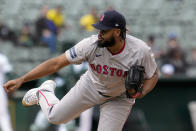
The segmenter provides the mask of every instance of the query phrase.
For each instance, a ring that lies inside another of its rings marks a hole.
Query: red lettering
[[[113,76],[115,75],[119,77],[126,77],[127,73],[127,71],[124,71],[120,69],[115,69],[117,68],[110,67],[106,65],[105,65],[102,67],[99,63],[98,65],[90,64],[90,66],[92,69],[93,70],[97,72],[99,74],[103,73],[104,75],[108,75],[109,73],[108,68],[110,71],[110,75]]]
[[[104,70],[103,74],[107,75],[108,73],[108,67],[109,66],[105,65],[103,67]]]
[[[116,74],[118,74],[116,75],[120,77],[122,74],[122,70],[118,69],[120,70],[117,70]]]
[[[94,64],[90,64],[91,68],[96,71],[95,66]]]
[[[114,71],[117,69],[115,68],[110,67],[111,72],[111,76],[113,76],[114,75]]]
[[[99,73],[99,75],[102,71],[102,69],[101,65],[97,65],[96,70],[97,68],[97,73]]]
[[[126,77],[127,75],[127,71],[125,71],[123,77]]]

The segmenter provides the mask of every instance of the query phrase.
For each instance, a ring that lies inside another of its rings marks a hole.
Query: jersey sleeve
[[[146,47],[144,51],[143,49],[143,52],[142,65],[145,67],[146,79],[150,79],[153,75],[154,74],[157,67],[157,66],[154,55],[150,47],[147,47],[147,49]]]
[[[65,52],[65,54],[69,62],[73,64],[80,64],[84,61],[87,61],[89,56],[92,51],[93,47],[92,49],[92,43],[95,41],[91,39],[93,38],[87,38],[85,39],[84,39],[71,48]]]

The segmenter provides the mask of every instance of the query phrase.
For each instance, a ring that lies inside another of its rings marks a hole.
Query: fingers
[[[8,89],[9,85],[9,82],[7,82],[3,87],[6,93],[9,93]]]
[[[128,90],[129,94],[135,94],[136,92],[136,90],[134,89],[130,89]]]
[[[16,86],[13,86],[7,89],[8,91],[8,93],[12,93],[17,89]]]
[[[138,92],[132,95],[131,94],[131,98],[139,98],[141,94],[141,92]]]
[[[8,93],[7,86],[4,85],[3,87],[6,93]]]
[[[7,93],[11,93],[12,92],[17,88],[15,82],[13,81],[8,81],[3,87],[6,92]]]

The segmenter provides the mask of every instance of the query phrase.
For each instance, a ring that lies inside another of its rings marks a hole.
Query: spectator
[[[147,44],[151,47],[152,51],[153,52],[156,59],[157,61],[159,59],[162,54],[162,52],[155,44],[155,36],[153,35],[149,35],[148,38]]]
[[[169,78],[173,76],[174,74],[174,66],[171,64],[164,64],[161,68],[162,77],[167,78]]]
[[[85,15],[81,17],[80,21],[80,25],[88,32],[94,31],[94,26],[93,28],[92,24],[95,24],[98,20],[97,12],[96,9],[92,8],[90,9],[90,13]]]
[[[41,40],[41,42],[47,45],[48,45],[49,49],[50,49],[50,53],[55,53],[56,51],[56,44],[57,40],[56,35],[53,34],[50,30],[46,29],[44,31],[43,29]]]
[[[168,46],[166,53],[162,56],[162,66],[163,64],[162,68],[165,64],[170,64],[168,65],[173,66],[174,70],[174,71],[173,75],[177,75],[176,76],[180,75],[184,75],[186,73],[186,69],[187,63],[185,58],[185,54],[181,47],[180,46],[179,41],[178,43],[177,36],[173,33],[169,35]]]
[[[170,33],[168,37],[169,37],[168,42],[168,48],[171,49],[176,48],[180,48],[180,46],[179,42],[177,38],[177,35],[174,33]]]
[[[65,18],[62,12],[63,7],[60,5],[58,6],[54,9],[52,9],[48,11],[46,17],[47,15],[47,19],[53,22],[57,29],[57,35],[59,33],[61,28],[65,26]]]
[[[1,107],[0,108],[0,127],[1,131],[13,131],[11,124],[9,112],[8,107],[8,99],[6,94],[3,88],[2,87],[5,81],[6,74],[12,71],[12,67],[8,60],[8,59],[5,55],[1,54],[0,55],[0,100],[1,98],[0,103]]]
[[[48,11],[48,6],[43,6],[41,9],[40,14],[38,18],[35,22],[35,28],[36,40],[39,42],[42,36],[43,30],[49,29],[48,28],[46,22],[47,20],[46,15]]]
[[[0,17],[0,39],[3,40],[7,40],[13,42],[15,44],[17,44],[17,38],[15,32],[11,30],[11,29],[4,24],[3,25],[2,21]]]
[[[20,32],[18,40],[18,44],[21,46],[29,47],[33,46],[34,42],[34,40],[33,35],[31,31],[30,24],[29,23],[25,23],[22,28],[21,32]]]
[[[41,9],[40,15],[36,21],[35,20],[36,32],[36,40],[40,42],[41,44],[46,45],[49,47],[51,53],[55,53],[56,51],[57,34],[57,30],[56,26],[52,21],[47,18],[48,8],[48,6],[43,6]]]

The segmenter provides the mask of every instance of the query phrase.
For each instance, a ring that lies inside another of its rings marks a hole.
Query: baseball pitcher
[[[99,22],[92,26],[99,30],[98,35],[94,35],[84,39],[61,55],[57,57],[48,60],[39,65],[23,76],[7,82],[4,86],[5,91],[8,93],[17,89],[25,82],[33,80],[53,73],[70,64],[79,64],[85,61],[88,62],[89,66],[88,70],[82,75],[74,87],[60,100],[55,96],[54,92],[56,85],[54,81],[50,80],[44,82],[40,87],[29,90],[23,98],[22,102],[24,106],[31,106],[37,104],[39,104],[42,110],[50,122],[54,124],[66,123],[80,115],[84,111],[98,104],[100,105],[100,118],[98,127],[98,131],[121,131],[134,103],[136,98],[142,98],[154,88],[158,79],[157,66],[151,49],[143,41],[132,36],[126,33],[126,21],[123,15],[114,10],[110,10],[103,13],[100,18]]]

